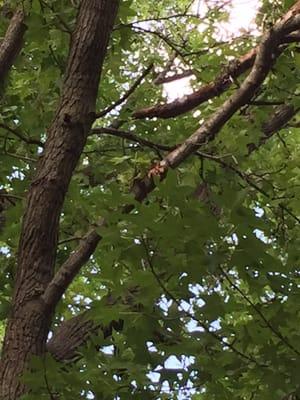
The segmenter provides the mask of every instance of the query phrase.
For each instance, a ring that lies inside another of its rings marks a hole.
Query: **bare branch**
[[[166,74],[159,75],[153,82],[155,85],[158,85],[172,82],[178,80],[188,77],[192,77],[194,75],[194,71],[192,70],[187,70],[168,76],[167,77]]]
[[[253,65],[256,54],[256,49],[250,51],[239,59],[232,62],[229,65],[213,82],[203,86],[195,92],[177,99],[169,103],[158,105],[137,110],[133,113],[133,117],[137,119],[150,118],[156,117],[161,118],[172,118],[182,114],[191,110],[206,101],[220,95],[229,88],[233,81],[233,78],[236,78],[249,69]]]
[[[119,24],[113,29],[115,30],[126,27],[128,28],[130,27],[134,27],[134,25],[139,24],[145,22],[153,22],[168,21],[174,19],[180,18],[180,19],[184,18],[188,18],[192,19],[193,18],[197,19],[197,21],[202,20],[205,18],[201,19],[200,20],[199,15],[190,13],[182,12],[183,13],[178,13],[167,16],[163,16],[155,18],[149,18],[137,20],[126,24],[122,23],[123,24]]]

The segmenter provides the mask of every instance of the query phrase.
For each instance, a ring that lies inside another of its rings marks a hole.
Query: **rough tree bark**
[[[38,163],[35,176],[29,189],[19,245],[17,271],[11,311],[6,330],[0,368],[0,399],[15,400],[27,390],[19,379],[31,355],[40,355],[45,352],[46,342],[54,306],[46,304],[41,296],[53,278],[60,213],[72,174],[81,154],[93,120],[101,70],[106,53],[107,45],[118,8],[119,0],[82,0],[77,19],[76,26],[72,35],[67,67],[61,97],[53,121],[48,131],[45,149]]]
[[[24,34],[27,28],[25,24],[25,14],[23,8],[17,9],[12,17],[4,38],[1,42],[0,47],[0,85],[3,85],[5,78],[11,67],[15,59],[22,47],[23,40]]]

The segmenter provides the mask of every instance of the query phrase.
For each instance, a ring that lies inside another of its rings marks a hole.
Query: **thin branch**
[[[159,144],[137,136],[130,132],[116,129],[108,127],[107,128],[103,127],[101,128],[95,128],[91,130],[91,134],[93,135],[95,134],[100,135],[105,134],[129,140],[141,144],[139,145],[145,146],[151,148],[155,150],[170,151],[176,147],[177,146],[171,146]]]
[[[32,162],[35,163],[37,162],[37,159],[31,158],[17,154],[11,153],[6,151],[3,153],[7,156],[20,160],[30,163]]]
[[[138,79],[136,80],[132,86],[121,98],[111,105],[98,113],[96,113],[95,118],[96,119],[100,118],[106,115],[113,110],[118,106],[125,102],[141,83],[146,76],[150,73],[153,68],[153,63],[151,63],[144,71]]]
[[[165,76],[168,71],[162,71],[166,73],[164,74],[159,74],[159,76],[152,82],[156,85],[159,85],[176,81],[187,77],[191,77],[194,76],[195,72],[192,70],[186,70],[169,76]]]
[[[157,37],[163,41],[169,48],[176,52],[179,56],[183,58],[190,54],[191,53],[187,53],[184,49],[184,44],[179,44],[172,41],[169,37],[162,33],[158,31],[140,27],[141,26],[139,26],[132,27],[136,33],[146,33]],[[197,54],[200,55],[206,54],[209,50],[210,49],[203,49],[205,50],[201,50],[197,51]]]
[[[114,30],[116,30],[122,28],[127,28],[134,27],[134,25],[146,22],[153,22],[168,21],[173,19],[182,18],[194,18],[198,21],[204,20],[204,18],[200,19],[199,16],[200,15],[188,13],[183,12],[181,13],[173,14],[168,16],[153,18],[149,18],[138,20],[136,20],[126,24],[122,23],[115,26]]]
[[[152,273],[158,284],[166,295],[172,300],[185,315],[198,323],[206,332],[223,345],[231,349],[235,353],[244,359],[257,365],[261,367],[266,367],[266,365],[259,364],[256,360],[249,356],[239,351],[236,347],[224,340],[224,338],[220,336],[215,332],[210,330],[208,325],[202,321],[197,318],[191,313],[183,308],[178,299],[169,291],[161,280],[159,276],[156,272],[153,263],[153,257],[150,257],[149,250],[144,238],[141,238],[141,242],[145,250],[148,265]]]
[[[40,4],[43,6],[48,8],[54,14],[58,21],[61,26],[60,29],[64,32],[70,35],[72,34],[72,30],[62,17],[60,14],[60,12],[57,12],[53,6],[49,4],[48,3],[48,2],[43,0],[39,0]]]
[[[82,237],[76,236],[72,236],[74,237],[70,237],[66,239],[64,239],[58,242],[58,246],[60,245],[74,241],[77,241],[85,239]]]
[[[280,330],[275,329],[272,325],[266,318],[259,308],[251,300],[232,280],[229,276],[221,266],[219,266],[220,271],[228,282],[244,299],[255,311],[274,335],[283,343],[290,348],[293,352],[299,356],[300,356],[300,352],[293,346],[289,343],[288,339],[283,336],[279,331]]]
[[[11,133],[23,141],[28,144],[35,144],[41,147],[45,146],[44,145],[41,141],[38,140],[33,138],[27,137],[16,128],[12,128],[9,126],[3,123],[0,123],[0,128],[4,129]]]
[[[224,167],[229,169],[235,173],[242,179],[250,186],[267,198],[271,200],[276,200],[276,197],[270,196],[266,191],[261,188],[254,182],[250,179],[249,175],[240,170],[236,167],[230,163],[226,163],[222,158],[222,157],[204,153],[197,151],[196,154],[202,156],[200,157],[206,158],[212,160],[216,162]],[[284,211],[292,217],[296,222],[300,224],[300,218],[295,215],[289,208],[280,203],[278,206]]]
[[[5,197],[9,199],[22,200],[24,200],[24,197],[12,194],[5,192],[4,193],[1,189],[0,192],[0,199],[1,197],[3,198]]]

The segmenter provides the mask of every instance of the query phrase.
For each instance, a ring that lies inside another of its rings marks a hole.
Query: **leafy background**
[[[135,212],[123,214],[123,205],[134,202],[129,192],[134,180],[145,172],[164,153],[140,144],[104,134],[91,134],[71,184],[61,217],[57,266],[61,265],[90,226],[104,216],[108,225],[98,230],[104,237],[95,253],[68,290],[56,311],[53,331],[62,321],[87,310],[89,316],[105,325],[112,320],[122,319],[124,327],[107,338],[97,335],[80,352],[80,359],[63,367],[50,357],[32,360],[32,372],[23,377],[33,390],[25,399],[48,398],[58,392],[65,399],[81,398],[114,399],[281,399],[298,388],[300,379],[299,314],[299,146],[298,127],[287,126],[249,155],[247,144],[259,144],[262,126],[274,110],[274,106],[249,105],[230,120],[213,143],[202,146],[201,151],[167,176],[144,204],[135,204]],[[2,338],[10,303],[20,227],[26,194],[35,169],[59,95],[68,49],[70,32],[75,22],[76,10],[70,1],[33,1],[24,47],[2,91],[0,125],[0,159],[1,189],[10,195],[0,239],[1,253],[0,290],[0,334]],[[154,63],[156,73],[163,69],[176,50],[180,68],[192,68],[196,77],[191,83],[193,89],[213,80],[232,57],[238,57],[254,46],[258,38],[248,33],[220,44],[216,37],[217,25],[229,16],[217,3],[204,17],[188,16],[190,0],[158,1],[123,0],[102,75],[97,105],[99,112],[118,100],[150,64]],[[96,127],[105,127],[122,120],[122,129],[156,143],[173,146],[183,141],[236,89],[238,81],[224,94],[188,113],[171,119],[136,120],[131,116],[134,110],[166,100],[163,87],[154,85],[155,74],[153,70],[124,104],[96,122]],[[288,102],[299,108],[299,50],[297,44],[288,47],[278,60],[261,88],[258,98],[271,102]],[[263,1],[257,19],[259,29],[266,29],[291,5],[291,1]],[[3,37],[8,23],[4,18],[0,20],[0,32]],[[205,194],[206,202],[194,196],[196,188]],[[107,305],[107,296],[116,300]],[[142,25],[134,22],[151,19]],[[178,17],[161,19],[173,15]]]

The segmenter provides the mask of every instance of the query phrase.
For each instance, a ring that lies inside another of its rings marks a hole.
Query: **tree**
[[[1,112],[0,131],[1,149],[0,172],[1,284],[0,307],[3,342],[0,366],[0,399],[94,399],[228,399],[296,399],[299,391],[299,252],[299,172],[298,159],[299,61],[300,3],[263,1],[257,19],[260,35],[247,34],[220,39],[217,32],[230,7],[225,3],[207,1],[202,11],[193,0],[153,2],[137,0],[81,0],[80,5],[67,1],[33,0],[29,2],[2,4],[1,29],[3,39],[0,46]],[[189,76],[192,93],[171,101],[165,99],[164,84]]]

